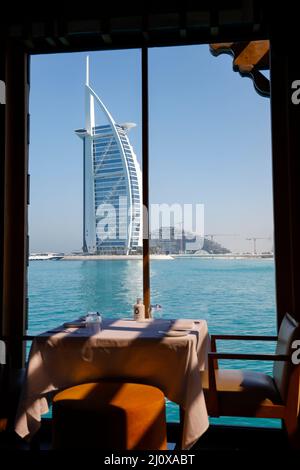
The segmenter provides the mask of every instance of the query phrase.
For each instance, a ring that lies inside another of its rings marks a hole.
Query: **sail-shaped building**
[[[101,100],[90,86],[89,81],[89,59],[87,56],[85,94],[85,129],[79,129],[74,132],[83,140],[83,249],[84,253],[103,254],[125,254],[136,253],[142,245],[142,177],[140,167],[127,135],[130,128],[135,127],[134,123],[117,124]],[[106,124],[96,125],[95,118],[95,105],[99,106],[106,120]]]

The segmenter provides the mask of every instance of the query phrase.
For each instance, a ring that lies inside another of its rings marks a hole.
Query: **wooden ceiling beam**
[[[242,76],[246,76],[252,79],[255,89],[261,96],[270,97],[270,85],[269,81],[261,72],[261,70],[269,70],[269,52],[270,46],[268,40],[257,40],[259,41],[241,42],[231,42],[210,44],[210,50],[213,56],[217,56],[224,53],[229,54],[233,57],[233,70],[239,72]]]

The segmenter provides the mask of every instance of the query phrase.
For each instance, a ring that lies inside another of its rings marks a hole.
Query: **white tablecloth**
[[[181,406],[185,411],[184,415],[182,448],[187,449],[205,432],[209,425],[207,412],[201,384],[200,370],[204,370],[209,340],[207,325],[204,320],[195,321],[189,335],[176,337],[165,336],[165,332],[184,325],[170,320],[156,320],[145,322],[126,320],[105,319],[102,332],[94,334],[87,328],[67,328],[61,327],[36,337],[32,343],[25,380],[17,414],[15,429],[19,436],[29,439],[40,427],[41,415],[48,411],[48,401],[52,392],[86,382],[96,381],[102,378],[124,378],[128,381],[142,382],[156,386],[162,390],[167,398]]]

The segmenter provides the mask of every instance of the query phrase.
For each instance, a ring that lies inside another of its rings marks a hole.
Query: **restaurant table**
[[[150,384],[161,389],[167,398],[179,405],[183,411],[182,436],[181,449],[189,449],[207,429],[209,424],[204,395],[202,390],[200,370],[205,369],[209,340],[206,320],[177,320],[157,319],[140,322],[128,319],[104,319],[102,331],[94,333],[90,327],[66,328],[64,325],[35,337],[32,343],[14,429],[18,435],[29,440],[38,431],[41,421],[41,415],[49,411],[48,403],[55,392],[79,384],[105,379],[124,379],[128,381]],[[177,329],[189,331],[182,331],[182,336],[170,336],[179,334]]]

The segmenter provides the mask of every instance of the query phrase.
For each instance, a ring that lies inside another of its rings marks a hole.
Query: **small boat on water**
[[[43,260],[59,260],[63,258],[65,254],[61,253],[33,253],[29,255],[29,261],[34,261],[34,260],[38,261]]]

